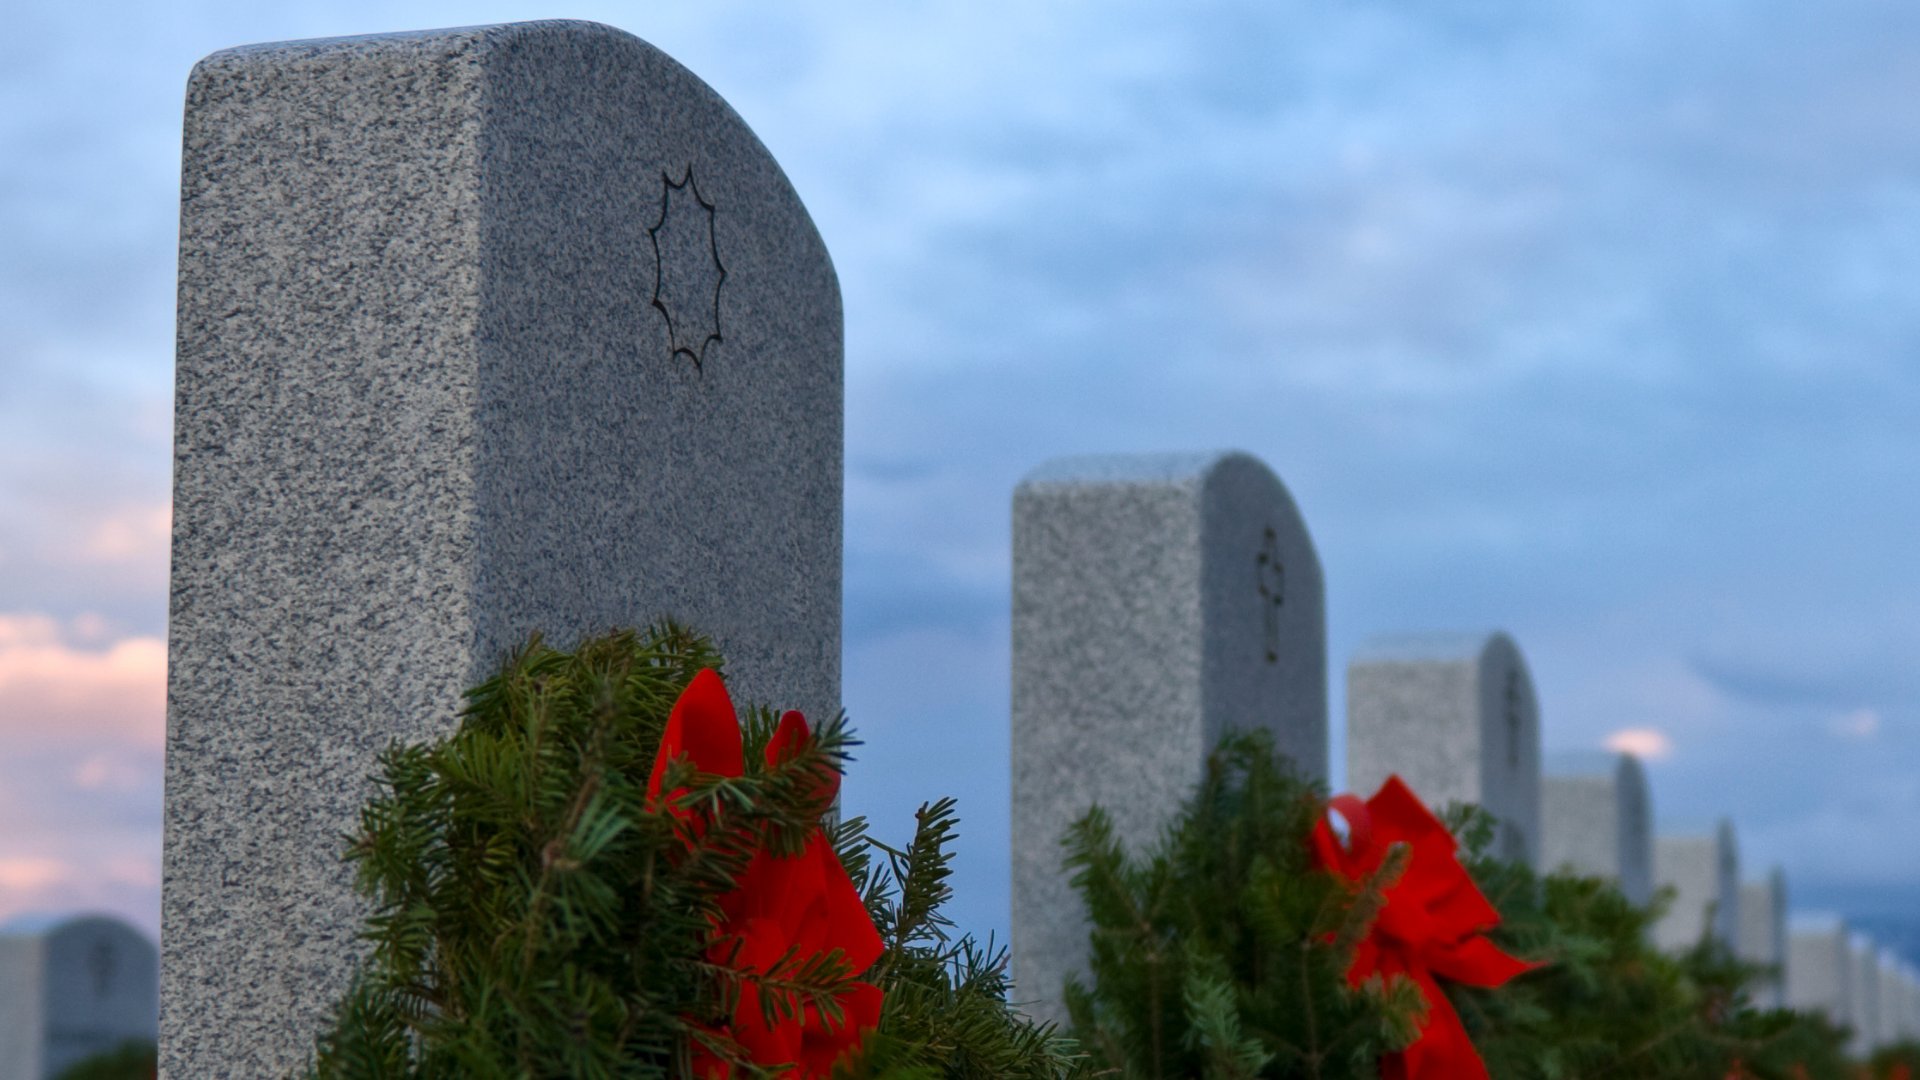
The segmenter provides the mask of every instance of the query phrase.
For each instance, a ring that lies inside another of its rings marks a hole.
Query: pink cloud
[[[89,859],[74,860],[38,855],[0,857],[0,920],[32,911],[106,911],[121,915],[157,937],[160,875],[156,843],[151,854],[129,853]]]
[[[157,748],[164,740],[166,646],[159,637],[131,636],[83,646],[73,642],[101,636],[99,626],[85,620],[71,632],[49,616],[32,613],[0,614],[0,736],[15,745],[88,744],[131,742]]]
[[[86,791],[131,792],[141,790],[149,778],[150,770],[145,763],[109,754],[94,754],[83,760],[72,772],[71,781],[74,786]]]
[[[1662,731],[1652,728],[1629,728],[1616,731],[1608,736],[1604,745],[1611,751],[1631,754],[1643,761],[1664,761],[1672,755],[1673,747],[1671,738]]]
[[[84,560],[103,563],[141,563],[165,567],[169,555],[172,517],[170,504],[115,507],[93,524],[77,550]]]
[[[1870,707],[1862,707],[1829,719],[1828,728],[1832,733],[1844,739],[1859,741],[1873,739],[1882,727],[1882,716],[1878,710]]]
[[[72,880],[76,875],[71,865],[59,859],[40,857],[0,858],[0,895],[11,893],[29,894],[44,891]]]

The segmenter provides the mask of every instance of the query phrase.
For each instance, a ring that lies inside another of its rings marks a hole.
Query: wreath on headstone
[[[1066,840],[1067,858],[1092,925],[1089,976],[1068,986],[1070,1029],[1097,1075],[1229,1078],[1284,1077],[1452,1080],[1482,1076],[1552,1080],[1611,1077],[1658,1080],[1855,1080],[1841,1031],[1814,1014],[1755,1008],[1746,992],[1762,973],[1711,942],[1675,957],[1650,945],[1655,910],[1637,907],[1605,880],[1559,873],[1544,876],[1490,854],[1496,831],[1492,817],[1469,806],[1436,817],[1396,778],[1370,799],[1334,798],[1295,774],[1263,733],[1229,736],[1208,759],[1200,786],[1154,844],[1131,854],[1098,808],[1078,821]]]
[[[853,739],[840,718],[812,728],[800,714],[751,711],[737,718],[712,646],[685,630],[663,625],[644,633],[618,632],[561,652],[536,638],[471,693],[457,730],[437,743],[390,747],[347,854],[372,909],[364,933],[372,948],[317,1043],[309,1074],[316,1078],[750,1077],[1062,1077],[1079,1064],[1051,1029],[1028,1022],[1007,1004],[1004,957],[952,933],[942,913],[956,820],[952,799],[921,807],[912,843],[894,850],[870,836],[862,819],[834,823],[830,811]]]

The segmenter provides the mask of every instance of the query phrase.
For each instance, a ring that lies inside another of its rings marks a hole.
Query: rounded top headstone
[[[1537,696],[1525,658],[1511,637],[1502,631],[1397,633],[1369,638],[1358,647],[1348,667],[1348,781],[1357,791],[1370,792],[1390,775],[1398,775],[1435,807],[1455,802],[1476,803],[1500,821],[1496,853],[1531,864],[1539,858],[1541,819],[1539,715]]]

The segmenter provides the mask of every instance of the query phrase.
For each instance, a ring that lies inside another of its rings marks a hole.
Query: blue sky
[[[759,132],[810,207],[838,265],[847,316],[846,704],[868,744],[846,785],[848,804],[899,836],[918,800],[957,793],[965,820],[956,915],[982,933],[1006,926],[1009,494],[1023,472],[1056,454],[1240,447],[1272,464],[1303,509],[1325,565],[1337,719],[1341,667],[1362,637],[1400,630],[1503,627],[1532,662],[1550,750],[1596,746],[1628,729],[1662,752],[1650,765],[1657,819],[1671,829],[1733,818],[1749,872],[1783,864],[1794,899],[1892,925],[1890,912],[1920,910],[1920,501],[1920,40],[1920,11],[1897,3],[1632,0],[1524,5],[1477,0],[1058,5],[988,2],[876,5],[437,3],[62,5],[28,0],[0,42],[0,739],[0,912],[52,904],[102,905],[156,923],[173,286],[181,93],[189,66],[208,51],[245,42],[558,16],[596,18],[648,38],[708,80]]]

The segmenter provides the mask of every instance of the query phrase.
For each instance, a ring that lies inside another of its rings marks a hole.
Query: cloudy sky
[[[957,793],[966,823],[956,913],[971,930],[1005,932],[1006,906],[1009,493],[1024,471],[1060,453],[1238,447],[1269,461],[1302,506],[1325,565],[1334,678],[1361,638],[1396,630],[1504,627],[1522,644],[1539,685],[1550,751],[1623,740],[1650,752],[1657,818],[1672,829],[1733,817],[1748,869],[1784,865],[1797,906],[1830,908],[1898,932],[1892,912],[1920,909],[1920,363],[1920,9],[1893,2],[1670,0],[1034,4],[1023,0],[775,9],[739,3],[412,3],[95,5],[24,0],[0,41],[0,910],[97,905],[157,924],[174,253],[181,88],[197,57],[235,43],[567,15],[609,22],[651,40],[706,78],[756,128],[807,202],[837,262],[847,316],[846,704],[868,743],[847,784],[848,803],[898,837],[921,798]]]

